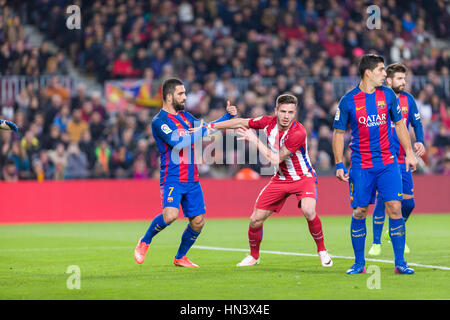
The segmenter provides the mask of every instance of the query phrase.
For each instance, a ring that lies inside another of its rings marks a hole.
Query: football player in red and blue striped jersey
[[[414,274],[414,270],[409,267],[404,259],[405,233],[405,224],[401,214],[402,186],[402,180],[397,158],[390,122],[394,122],[397,135],[406,152],[405,162],[406,168],[414,170],[417,164],[406,127],[397,98],[393,90],[382,85],[387,75],[385,70],[383,57],[371,54],[362,56],[359,66],[361,81],[359,85],[345,94],[339,103],[334,122],[333,149],[336,162],[336,175],[339,180],[349,182],[351,204],[353,211],[351,226],[351,236],[352,244],[355,255],[355,262],[346,273],[351,274],[365,273],[365,257],[364,253],[366,232],[366,217],[369,205],[374,203],[377,190],[385,202],[386,210],[389,216],[389,229],[395,257],[395,273]],[[346,168],[343,163],[344,135],[349,125],[352,137],[350,147],[352,151],[350,172],[346,172]]]
[[[175,266],[190,267],[198,267],[186,257],[186,253],[191,247],[199,235],[205,222],[205,204],[202,190],[199,181],[199,174],[197,169],[194,144],[198,140],[208,132],[208,128],[200,121],[184,110],[184,106],[186,99],[186,90],[181,80],[173,78],[165,81],[162,88],[163,104],[161,111],[152,119],[152,132],[161,155],[160,184],[163,212],[155,217],[146,233],[139,241],[135,249],[135,259],[137,263],[142,264],[153,237],[178,218],[180,204],[182,208],[184,216],[188,218],[189,222],[182,236],[180,245],[174,260]],[[227,121],[237,114],[236,108],[228,102],[227,111],[224,116],[214,122]],[[192,134],[188,130],[198,126],[202,129]]]
[[[398,98],[403,118],[407,128],[411,124],[414,129],[416,140],[414,144],[414,150],[418,156],[422,156],[425,152],[424,134],[419,112],[413,96],[409,93],[405,91],[407,67],[401,63],[396,63],[389,65],[386,69],[387,75],[386,82],[388,87],[392,88]],[[394,127],[392,129],[395,148],[402,176],[403,193],[402,206],[402,214],[403,218],[406,222],[415,206],[413,181],[411,171],[406,169],[405,158],[405,150],[400,143]],[[373,214],[373,243],[368,253],[374,256],[381,254],[381,237],[385,216],[385,209],[384,202],[379,194]],[[409,253],[411,249],[405,244],[405,253]],[[385,236],[389,239],[388,231]]]

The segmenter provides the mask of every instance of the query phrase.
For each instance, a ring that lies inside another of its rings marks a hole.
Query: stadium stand
[[[287,91],[294,93],[300,101],[299,119],[308,131],[310,158],[319,175],[334,175],[333,154],[331,148],[332,123],[339,98],[358,81],[357,62],[362,54],[371,52],[384,55],[387,64],[402,60],[410,69],[408,90],[415,96],[423,121],[427,151],[420,164],[419,172],[450,174],[450,15],[450,4],[445,1],[412,1],[403,0],[371,1],[381,8],[382,29],[367,31],[366,1],[310,0],[303,1],[253,0],[243,2],[235,0],[170,1],[150,0],[64,1],[42,0],[23,2],[1,0],[0,6],[0,96],[2,117],[14,120],[21,129],[21,133],[0,132],[0,165],[2,177],[5,181],[95,178],[157,178],[159,173],[157,149],[149,125],[158,108],[155,102],[135,108],[134,103],[119,111],[109,110],[104,92],[88,93],[85,85],[75,82],[68,74],[68,61],[106,87],[113,80],[143,78],[151,84],[151,94],[157,94],[159,86],[166,77],[176,76],[182,78],[188,90],[186,109],[198,117],[211,120],[221,116],[227,99],[237,106],[242,117],[253,117],[272,112],[276,96]],[[204,164],[199,167],[201,176],[220,177],[235,176],[244,166],[259,172],[260,163],[252,166]],[[68,4],[79,5],[82,15],[82,29],[68,30],[65,24],[67,15],[65,9]],[[25,30],[26,25],[38,27],[47,40],[34,47]],[[55,53],[49,52],[49,40],[60,49]],[[226,154],[215,154],[216,159],[230,157]]]

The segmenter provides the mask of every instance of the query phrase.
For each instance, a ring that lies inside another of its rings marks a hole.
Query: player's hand
[[[412,172],[416,171],[416,169],[418,162],[413,152],[406,154],[405,159],[406,171],[408,171],[410,167]]]
[[[228,100],[227,99],[227,104],[226,109],[227,113],[231,115],[232,116],[236,116],[237,114],[237,110],[236,106],[231,105],[230,101]]]
[[[193,134],[200,130],[202,130],[203,127],[206,127],[206,122],[205,124],[203,119],[200,120],[200,125],[195,127],[190,128],[189,130],[189,134]]]
[[[414,145],[414,150],[417,156],[421,157],[425,152],[425,146],[420,142],[416,142]]]
[[[6,125],[10,128],[9,129],[15,132],[18,132],[19,128],[18,127],[15,123],[12,122],[7,120],[0,120],[0,125],[4,123]]]
[[[346,173],[345,174],[344,169],[337,169],[336,172],[336,177],[341,181],[348,182],[349,178],[349,174],[348,172]]]
[[[240,128],[236,130],[237,135],[241,137],[236,138],[238,139],[236,140],[246,140],[250,142],[255,143],[259,140],[255,133],[250,129]]]

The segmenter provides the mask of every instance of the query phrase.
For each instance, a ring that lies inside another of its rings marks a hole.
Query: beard
[[[185,109],[185,105],[184,102],[180,103],[181,102],[174,101],[173,104],[174,109],[178,112],[179,111],[181,111]]]
[[[405,87],[404,85],[399,85],[401,86],[393,87],[392,86],[392,90],[397,94],[402,93],[400,92],[404,91]]]

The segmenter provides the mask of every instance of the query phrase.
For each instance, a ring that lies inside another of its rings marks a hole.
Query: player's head
[[[359,63],[358,68],[360,75],[361,79],[368,82],[372,85],[376,87],[382,85],[386,77],[386,73],[384,63],[384,58],[381,56],[373,54],[365,54],[361,59]]]
[[[404,64],[400,63],[393,63],[386,68],[387,77],[386,80],[387,85],[397,94],[405,90],[406,84],[406,74],[408,69],[407,68]]]
[[[276,103],[275,114],[277,118],[278,124],[281,127],[285,128],[289,127],[295,118],[296,118],[298,102],[297,98],[293,95],[289,94],[282,94],[276,99]]]
[[[186,96],[186,91],[184,86],[181,80],[176,78],[171,78],[164,81],[162,88],[162,93],[164,105],[165,104],[173,106],[176,111],[184,110],[185,106]]]

